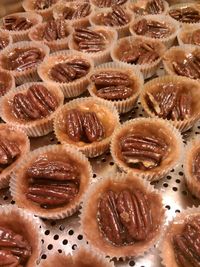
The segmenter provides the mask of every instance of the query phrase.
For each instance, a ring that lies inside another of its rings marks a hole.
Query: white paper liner
[[[102,15],[100,14],[105,14],[109,12],[112,12],[112,8],[96,8],[94,12],[92,12],[89,18],[90,24],[93,26],[99,25],[100,26],[104,26],[106,30],[106,28],[110,28],[115,29],[118,33],[118,38],[121,38],[129,35],[130,34],[129,30],[129,26],[132,21],[134,20],[134,16],[128,9],[124,8],[125,13],[127,14],[129,19],[129,23],[126,24],[122,26],[107,26],[103,25],[99,22],[96,20]]]
[[[200,182],[195,176],[193,173],[193,166],[195,154],[196,153],[197,153],[199,149],[200,152],[200,142],[199,138],[196,137],[196,138],[192,140],[187,144],[185,152],[184,161],[183,168],[184,166],[184,175],[185,181],[190,192],[199,199],[200,199]]]
[[[179,45],[190,44],[195,45],[192,42],[192,35],[195,31],[200,29],[200,24],[187,24],[183,26],[179,29],[177,37]]]
[[[86,155],[86,156],[91,158],[96,157],[102,154],[109,148],[111,137],[115,128],[119,125],[119,115],[116,109],[113,104],[106,101],[102,99],[98,99],[91,97],[84,97],[86,98],[81,98],[73,100],[69,102],[59,109],[58,113],[54,120],[54,131],[57,138],[62,144],[68,144],[71,146],[75,147]],[[70,139],[67,134],[64,128],[65,122],[65,115],[68,110],[75,108],[82,108],[86,111],[94,111],[100,118],[104,126],[106,133],[106,137],[99,141],[94,142],[90,143],[80,142],[75,142]]]
[[[34,82],[30,83],[26,83],[16,88],[9,92],[1,98],[0,103],[0,115],[2,119],[6,122],[7,122],[24,130],[28,136],[34,137],[43,136],[49,133],[53,130],[53,118],[55,117],[60,106],[62,106],[64,101],[64,97],[62,92],[58,87],[58,86],[47,84],[49,83],[37,82]],[[22,121],[16,118],[11,112],[10,102],[16,94],[20,92],[23,93],[27,92],[27,90],[33,85],[42,85],[52,93],[56,97],[58,104],[58,105],[57,109],[48,116],[41,119],[35,120],[26,121]]]
[[[1,53],[0,51],[0,69],[4,69],[2,65],[2,61],[4,56],[6,56],[15,49],[18,48],[39,48],[44,54],[44,59],[48,54],[49,56],[49,47],[43,44],[41,44],[37,42],[21,41],[23,42],[18,42],[5,48]],[[27,82],[31,82],[38,81],[39,77],[37,73],[37,66],[42,63],[38,63],[37,65],[31,68],[29,68],[23,71],[17,72],[19,71],[13,70],[6,70],[9,72],[15,77],[15,80],[17,84],[23,84]]]
[[[87,86],[89,82],[89,78],[90,74],[93,69],[94,65],[93,60],[83,53],[75,51],[71,51],[68,50],[64,51],[60,51],[56,52],[45,58],[45,59],[40,65],[38,68],[38,74],[43,81],[47,82],[52,85],[57,85],[63,92],[65,97],[71,98],[72,97],[78,96],[87,90]],[[89,71],[88,74],[82,77],[71,82],[61,83],[57,82],[52,79],[51,78],[49,74],[51,68],[57,64],[59,63],[66,62],[71,59],[76,59],[79,58],[86,60],[90,65],[91,66]]]
[[[148,182],[137,177],[131,174],[117,173],[115,177],[111,177],[108,173],[107,177],[103,177],[95,183],[91,185],[85,195],[84,201],[82,206],[80,218],[81,218],[81,231],[91,247],[92,247],[100,253],[113,259],[119,260],[120,259],[125,260],[129,259],[133,257],[141,256],[153,247],[153,245],[157,243],[163,227],[165,219],[165,212],[163,207],[162,198],[158,191],[151,186]],[[108,242],[103,235],[99,229],[97,221],[97,217],[98,201],[102,194],[110,189],[114,188],[114,190],[117,190],[117,186],[131,190],[135,188],[139,189],[143,192],[145,192],[152,197],[151,200],[152,210],[154,210],[155,216],[153,215],[154,224],[156,219],[157,228],[151,233],[151,238],[142,242],[135,243],[131,245],[121,246],[115,246]]]
[[[154,118],[135,118],[137,119],[130,120],[126,122],[122,125],[117,128],[113,134],[111,142],[111,146],[110,148],[112,157],[119,168],[126,173],[130,172],[135,175],[150,181],[156,181],[161,179],[168,174],[171,169],[175,168],[180,165],[183,155],[183,149],[184,149],[182,136],[178,130],[172,125],[168,122],[162,119]],[[133,126],[135,127],[138,125],[143,126],[143,131],[145,131],[145,128],[152,129],[153,134],[157,135],[160,134],[165,137],[167,141],[171,143],[167,156],[163,159],[160,165],[152,169],[148,170],[142,170],[134,168],[129,167],[121,158],[119,150],[120,146],[119,138],[125,134],[134,132],[133,130],[129,131]]]
[[[137,100],[140,93],[141,93],[144,82],[143,77],[141,73],[138,69],[138,68],[134,66],[130,66],[129,64],[123,63],[113,62],[109,62],[101,65],[98,65],[91,74],[92,75],[98,72],[99,71],[105,71],[114,70],[119,71],[121,70],[127,74],[127,73],[131,74],[129,75],[134,81],[134,83],[136,83],[135,87],[137,88],[133,95],[130,97],[124,100],[112,100],[114,101],[108,100],[104,100],[106,101],[114,104],[119,113],[125,113],[131,110],[134,106]],[[95,92],[96,92],[94,83],[90,81],[90,86],[89,84],[88,90],[91,96],[97,99],[101,99],[103,98],[98,97]]]
[[[191,128],[200,118],[200,106],[197,101],[200,97],[200,87],[199,82],[185,77],[173,75],[168,75],[166,76],[162,76],[154,79],[146,83],[140,96],[140,98],[141,104],[143,108],[147,115],[153,118],[159,118],[158,114],[157,116],[153,111],[151,111],[146,101],[145,97],[147,92],[153,92],[154,87],[158,88],[159,83],[160,84],[166,84],[173,83],[173,84],[178,86],[182,84],[186,90],[187,87],[188,92],[193,92],[192,97],[194,99],[192,100],[196,102],[195,108],[197,105],[199,106],[198,110],[196,110],[194,114],[188,118],[183,120],[178,120],[164,119],[172,124],[179,130],[182,132],[184,132]],[[188,85],[186,88],[186,84]]]
[[[31,41],[35,41],[38,42],[43,43],[49,47],[51,52],[54,52],[60,50],[67,50],[68,48],[68,43],[70,34],[72,31],[72,29],[70,25],[65,21],[65,24],[66,30],[68,33],[68,35],[64,38],[56,40],[50,41],[45,40],[41,35],[41,37],[43,38],[38,37],[38,33],[40,36],[41,34],[40,31],[44,29],[47,23],[47,22],[42,23],[37,25],[30,30],[28,35]]]
[[[20,207],[28,210],[34,214],[40,217],[50,219],[62,219],[70,216],[73,214],[79,209],[80,205],[83,200],[83,196],[87,189],[92,178],[92,169],[90,164],[87,158],[80,152],[74,148],[69,146],[63,145],[49,145],[37,149],[29,153],[26,158],[21,164],[17,166],[16,171],[12,175],[10,183],[10,188],[11,194],[17,205]],[[27,180],[25,184],[25,173],[28,166],[33,162],[40,156],[46,157],[45,155],[49,154],[52,153],[54,154],[53,160],[64,160],[60,155],[66,155],[65,159],[69,159],[78,164],[76,166],[80,172],[80,181],[79,192],[77,196],[67,204],[65,206],[49,209],[43,209],[37,204],[30,200],[26,198],[27,187],[29,182]]]
[[[8,80],[9,80],[9,86],[6,91],[6,93],[14,89],[15,87],[15,80],[12,74],[6,71],[2,70],[0,70],[0,75],[6,75]]]
[[[116,31],[114,29],[110,28],[106,28],[106,31],[104,26],[93,26],[88,29],[93,30],[98,33],[99,31],[103,36],[103,32],[105,32],[106,43],[106,47],[103,51],[95,52],[89,53],[91,52],[82,52],[93,60],[95,65],[97,65],[102,64],[102,63],[111,61],[110,52],[113,45],[117,40],[118,35]],[[77,44],[74,42],[73,37],[73,33],[72,33],[69,40],[69,49],[75,50],[79,51]]]
[[[114,62],[122,62],[119,58],[117,54],[117,50],[122,46],[125,46],[125,43],[133,44],[133,46],[136,41],[139,42],[145,42],[155,44],[157,47],[157,51],[160,57],[156,60],[153,62],[149,64],[147,64],[149,63],[140,65],[138,64],[129,64],[137,66],[142,73],[145,79],[152,77],[155,74],[161,63],[161,58],[166,49],[166,48],[162,42],[158,40],[152,40],[146,39],[144,36],[140,37],[128,36],[130,37],[126,37],[119,39],[113,47],[111,51],[111,56]]]
[[[142,35],[138,35],[133,29],[133,26],[139,22],[141,20],[145,18],[148,21],[154,21],[162,23],[165,23],[166,26],[170,28],[171,34],[164,38],[154,38],[143,35],[143,37],[144,37],[150,40],[159,40],[167,47],[171,47],[173,44],[175,40],[178,33],[179,28],[179,24],[178,22],[173,20],[170,16],[162,15],[148,15],[144,17],[139,17],[130,24],[129,31],[130,31],[132,36],[136,37]]]
[[[10,141],[11,140],[12,141],[18,140],[18,142],[16,141],[16,142],[19,146],[21,153],[20,151],[20,156],[10,165],[3,170],[0,174],[0,188],[4,188],[8,187],[11,174],[15,169],[17,164],[19,164],[23,161],[30,149],[30,142],[27,135],[19,128],[18,127],[7,124],[2,124],[1,122],[0,127],[0,135],[2,139],[6,134],[6,138]]]
[[[4,31],[0,29],[0,35],[3,40],[4,38],[8,40],[8,45],[4,48],[1,50],[0,49],[0,53],[2,51],[7,47],[13,43],[13,40],[10,34],[9,33]]]
[[[34,25],[38,25],[37,24],[42,22],[42,17],[34,12],[22,12],[18,13],[10,14],[13,16],[25,18],[29,20],[29,21],[33,23],[33,26],[26,30],[22,30],[16,31],[4,29],[2,27],[3,19],[1,19],[0,24],[0,29],[5,32],[9,33],[13,40],[13,42],[16,42],[29,40],[28,35],[29,32],[31,28],[33,28]],[[9,14],[8,16],[10,16]]]
[[[42,222],[37,218],[32,215],[34,214],[29,213],[29,212],[17,207],[16,205],[2,205],[0,208],[0,225],[4,227],[7,227],[17,233],[22,235],[28,242],[31,245],[32,249],[32,254],[26,264],[26,267],[35,267],[37,264],[39,260],[42,250],[41,240],[42,236],[40,228],[40,226]]]
[[[164,232],[163,233],[163,237],[160,243],[159,250],[160,248],[160,254],[162,266],[167,267],[179,267],[179,266],[176,261],[174,252],[170,238],[172,234],[172,227],[175,226],[176,226],[176,228],[182,224],[184,224],[184,221],[192,216],[200,215],[200,207],[196,207],[192,206],[194,207],[189,207],[181,212],[180,214],[177,214],[175,218],[170,222],[169,222],[168,226]]]

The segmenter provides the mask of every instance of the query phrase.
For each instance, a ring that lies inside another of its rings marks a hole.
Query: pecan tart
[[[17,266],[30,267],[35,267],[36,263],[40,256],[41,251],[39,225],[39,221],[31,214],[23,210],[11,205],[5,205],[0,207],[0,240],[1,244],[0,251],[0,266],[4,267],[7,266],[9,267],[14,266],[19,267]]]
[[[183,45],[181,46],[173,47],[168,50],[164,55],[163,58],[163,62],[165,70],[168,74],[173,75],[185,76],[189,78],[194,79],[200,80],[200,49],[198,46],[192,45]]]
[[[14,127],[10,125],[1,123],[0,126],[0,188],[4,188],[8,186],[9,181],[11,173],[15,168],[18,163],[22,162],[27,153],[29,152],[30,146],[29,140],[26,134],[20,129],[16,127]]]
[[[28,135],[33,137],[45,135],[53,130],[52,126],[53,119],[59,107],[63,104],[64,98],[63,94],[58,87],[40,82],[36,83],[28,83],[16,88],[8,93],[2,97],[1,108],[1,116],[4,121],[17,126],[23,129]]]
[[[137,65],[139,69],[142,73],[143,74],[145,79],[150,77],[154,75],[160,65],[161,61],[161,58],[166,49],[164,45],[160,40],[151,40],[144,37],[138,37],[130,36],[132,37],[127,37],[119,39],[113,47],[111,51],[111,56],[113,60],[113,61],[120,62],[124,62],[130,64]]]
[[[104,153],[109,147],[111,136],[115,128],[119,123],[119,117],[117,111],[112,104],[105,101],[90,97],[86,98],[80,98],[76,100],[73,100],[66,104],[58,111],[57,115],[54,120],[54,129],[57,139],[63,144],[68,144],[73,146],[77,148],[84,153],[87,157],[95,157]]]
[[[187,44],[197,45],[200,46],[200,29],[199,25],[184,25],[180,30],[177,37],[180,45]]]
[[[13,41],[11,35],[7,32],[0,30],[0,52],[9,45],[11,45]]]
[[[87,86],[89,81],[89,75],[93,68],[93,61],[83,53],[76,51],[59,51],[47,57],[43,62],[38,68],[38,73],[41,79],[46,82],[53,85],[59,86],[62,90],[66,98],[67,97],[73,97],[78,96],[87,90]]]
[[[129,173],[130,174],[118,174],[113,177],[105,177],[100,181],[92,186],[90,188],[86,194],[81,216],[81,227],[84,235],[89,244],[103,254],[116,259],[122,258],[124,260],[131,257],[139,256],[149,249],[158,239],[161,232],[164,220],[164,209],[162,206],[162,199],[158,192],[145,181]]]
[[[112,63],[107,63],[97,66],[94,70],[90,77],[91,82],[88,88],[89,92],[90,92],[91,96],[108,101],[113,103],[117,109],[119,113],[125,113],[132,109],[136,102],[142,88],[143,84],[143,78],[140,72],[136,67],[132,66],[127,66],[127,64],[110,62]]]
[[[55,20],[50,20],[50,21],[39,24],[32,29],[29,33],[29,38],[33,41],[37,41],[42,42],[48,46],[51,50],[51,52],[53,52],[59,50],[63,50],[68,49],[68,44],[69,34],[70,34],[72,30],[71,28],[66,21],[59,19]]]
[[[134,1],[130,1],[128,4],[129,9],[133,12],[138,16],[154,15],[165,14],[166,14],[169,7],[167,1],[163,0],[138,0]]]
[[[146,83],[141,94],[140,98],[142,106],[147,114],[151,117],[159,117],[169,121],[176,127],[183,132],[187,130],[193,126],[200,118],[200,107],[199,103],[200,93],[200,86],[199,82],[190,79],[185,77],[180,77],[173,75],[175,76],[163,76],[152,80]]]
[[[13,76],[8,72],[6,71],[0,70],[0,97],[1,97],[7,93],[9,91],[15,88],[15,80]]]
[[[78,210],[84,194],[89,184],[92,174],[90,163],[84,155],[76,150],[76,149],[61,145],[50,145],[45,147],[39,148],[29,153],[26,159],[17,169],[13,175],[11,181],[11,193],[18,206],[24,208],[41,217],[56,219],[64,218],[73,214]]]
[[[178,130],[169,123],[162,119],[143,118],[139,118],[128,121],[118,128],[115,131],[112,137],[111,144],[111,153],[116,163],[120,169],[126,172],[130,172],[136,175],[152,181],[158,180],[164,177],[168,172],[179,164],[182,156],[183,144],[182,137]]]
[[[172,18],[182,24],[186,24],[190,23],[191,24],[196,23],[200,23],[200,6],[199,4],[189,3],[181,4],[179,4],[171,6],[168,13]]]
[[[25,42],[18,42],[5,48],[1,53],[0,51],[0,68],[9,72],[14,76],[17,84],[24,84],[25,82],[29,82],[33,81],[38,80],[37,68],[40,63],[44,60],[45,56],[49,54],[49,49],[46,45],[33,42],[23,41]]]
[[[69,48],[71,49],[80,51],[87,54],[90,58],[94,60],[94,64],[97,65],[106,62],[110,61],[110,52],[111,48],[116,41],[117,39],[117,32],[113,29],[105,29],[105,27],[99,26],[94,26],[92,27],[86,28],[80,27],[76,27],[73,32],[69,41]]]
[[[43,22],[42,21],[42,17],[40,15],[36,14],[33,12],[23,12],[21,13],[16,13],[8,15],[4,17],[0,20],[0,29],[5,32],[8,32],[11,36],[14,42],[20,41],[29,40],[28,35],[29,30],[39,23]]]
[[[183,211],[178,215],[175,218],[169,225],[166,230],[161,246],[161,252],[162,262],[163,266],[170,267],[198,267],[200,260],[200,246],[199,242],[200,234],[200,208],[188,208]]]

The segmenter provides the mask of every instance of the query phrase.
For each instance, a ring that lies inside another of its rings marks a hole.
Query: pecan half
[[[133,93],[133,92],[132,88],[124,86],[108,86],[110,87],[105,87],[98,90],[96,94],[99,97],[109,100],[120,100],[129,98]]]
[[[97,85],[101,87],[112,86],[130,86],[132,82],[128,75],[122,72],[116,71],[102,71],[95,74],[94,74],[90,77],[91,81],[95,83],[95,85]]]
[[[83,134],[83,127],[82,123],[83,121],[82,114],[79,110],[75,109],[71,109],[73,110],[68,111],[66,117],[66,128],[67,134],[71,140],[76,141],[76,142],[80,141]]]
[[[19,158],[19,156],[21,152],[19,147],[17,143],[13,141],[10,141],[6,138],[2,138],[4,139],[0,140],[0,166],[2,167],[6,167],[15,161],[18,156]]]
[[[35,3],[35,9],[41,10],[46,9],[50,7],[57,2],[55,1],[57,0],[36,0]]]
[[[105,16],[104,20],[104,24],[107,26],[121,26],[126,25],[129,21],[128,17],[124,10],[123,11],[122,7],[118,6],[113,6],[112,8],[112,12],[110,12]]]
[[[7,30],[17,31],[26,30],[33,26],[33,23],[31,21],[24,17],[19,17],[11,15],[7,16],[3,19],[3,28],[5,28]]]
[[[97,6],[100,7],[110,7],[114,5],[122,5],[128,0],[99,0],[101,1],[96,1]]]
[[[74,12],[72,16],[72,19],[80,19],[80,18],[88,16],[90,13],[90,3],[84,3],[80,5],[79,5]]]
[[[52,20],[48,22],[47,23],[44,29],[44,31],[43,38],[48,41],[53,41],[59,39],[65,38],[68,34],[65,27],[65,22],[63,20],[59,19],[57,20]]]

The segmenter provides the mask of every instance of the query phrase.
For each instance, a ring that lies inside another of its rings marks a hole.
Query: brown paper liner
[[[117,33],[114,29],[110,28],[107,27],[105,31],[105,28],[101,26],[93,26],[88,29],[90,29],[95,31],[98,33],[102,33],[102,35],[104,35],[106,39],[106,48],[102,51],[89,53],[85,52],[82,52],[93,60],[95,65],[98,65],[107,62],[111,61],[110,53],[111,49],[111,48],[117,40]],[[71,34],[69,41],[69,49],[75,50],[79,51],[78,45],[76,43],[73,38],[73,34]]]
[[[54,128],[55,134],[58,140],[63,144],[68,144],[76,148],[82,152],[88,157],[92,158],[98,156],[102,154],[109,148],[111,137],[115,128],[119,125],[119,117],[118,113],[113,104],[101,99],[97,99],[92,97],[88,97],[86,98],[81,98],[73,100],[61,107],[56,116],[54,120]],[[81,141],[77,142],[72,141],[68,136],[66,132],[65,123],[65,116],[67,111],[74,108],[79,108],[85,111],[94,111],[103,124],[105,129],[105,138],[100,141],[90,143],[86,143]]]
[[[162,15],[149,15],[145,16],[145,18],[148,21],[154,21],[162,23],[165,23],[167,27],[169,27],[171,34],[164,38],[154,38],[143,35],[143,37],[144,37],[150,40],[159,40],[167,47],[171,47],[173,44],[175,40],[178,33],[179,27],[179,23],[176,21],[175,21],[168,16]],[[137,19],[133,21],[130,25],[129,30],[134,37],[142,36],[136,33],[133,28],[135,24],[137,24],[140,20],[144,19],[144,17],[138,17]]]
[[[177,36],[178,42],[180,46],[186,44],[191,44],[193,45],[192,35],[195,31],[200,29],[200,24],[187,24],[183,26],[182,26],[179,31]]]
[[[40,217],[51,219],[61,219],[70,216],[78,210],[83,199],[84,194],[87,189],[92,178],[92,169],[88,160],[84,155],[74,148],[69,146],[61,145],[49,145],[37,149],[29,153],[26,158],[21,164],[17,166],[16,171],[12,175],[10,183],[10,190],[13,197],[19,207],[23,208],[28,210],[34,214]],[[61,160],[65,159],[77,163],[76,166],[80,172],[80,183],[79,192],[77,196],[67,204],[62,207],[60,207],[49,209],[44,209],[39,206],[32,201],[26,198],[26,194],[28,185],[28,181],[25,174],[28,166],[29,167],[38,157],[43,158],[50,158],[53,160]]]
[[[0,188],[4,188],[8,187],[11,174],[15,169],[18,163],[19,165],[25,158],[30,149],[30,142],[27,135],[19,128],[17,127],[13,127],[12,125],[0,123],[0,134],[1,138],[5,137],[10,141],[15,141],[19,146],[21,153],[19,157],[10,165],[3,170],[0,174]]]
[[[147,114],[149,116],[153,118],[160,118],[152,111],[151,111],[149,107],[145,98],[147,92],[154,93],[152,92],[158,91],[159,84],[167,84],[165,85],[172,83],[175,85],[183,85],[186,90],[191,93],[192,97],[192,101],[193,112],[192,116],[186,119],[182,120],[172,120],[164,119],[172,124],[178,129],[182,132],[184,132],[191,128],[200,118],[200,108],[199,101],[198,101],[200,97],[200,87],[199,82],[193,80],[186,77],[171,75],[166,75],[168,76],[164,76],[156,78],[146,83],[140,96],[141,105]]]
[[[12,76],[9,72],[2,70],[0,70],[0,79],[1,81],[1,76],[3,76],[5,78],[6,86],[7,84],[6,93],[14,89],[15,87],[15,80],[13,76],[13,74]],[[0,98],[1,100],[1,95]]]
[[[7,46],[11,45],[13,42],[11,35],[8,33],[10,32],[6,32],[0,29],[0,35],[2,39],[6,38],[5,39],[8,43],[6,47],[1,50],[0,51],[0,52],[4,50]]]
[[[173,126],[168,122],[162,119],[154,118],[138,118],[126,122],[122,125],[117,128],[113,134],[110,147],[112,156],[115,162],[120,169],[126,173],[130,172],[135,175],[150,181],[156,181],[161,179],[168,174],[170,170],[177,167],[180,163],[182,159],[183,153],[183,142],[182,137],[179,131]],[[140,130],[141,134],[147,132],[151,136],[153,135],[165,140],[168,146],[168,152],[161,162],[159,166],[148,170],[142,170],[134,168],[129,167],[125,162],[122,157],[120,150],[120,138],[129,133],[134,133],[134,131],[138,133]]]
[[[166,49],[166,47],[158,40],[151,40],[147,39],[144,37],[139,37],[129,36],[131,37],[126,37],[119,39],[113,47],[111,51],[111,56],[114,62],[122,62],[119,57],[118,52],[123,53],[123,49],[127,46],[125,45],[129,45],[130,47],[136,43],[146,42],[151,44],[155,46],[160,57],[152,63],[148,64],[136,65],[140,71],[141,71],[145,79],[149,78],[155,74],[161,63],[161,58]],[[129,64],[131,65],[135,65],[136,64]]]
[[[8,56],[15,48],[39,48],[44,54],[44,59],[49,53],[49,48],[45,45],[37,43],[39,42],[35,42],[21,41],[23,42],[18,42],[5,48],[1,53],[0,51],[0,69],[4,69],[4,66],[3,68],[2,64],[4,57]],[[38,63],[35,67],[29,68],[23,71],[10,70],[6,70],[10,73],[15,77],[15,80],[17,84],[23,84],[27,82],[31,82],[38,81],[39,77],[37,73],[37,68],[40,63]]]
[[[132,257],[142,256],[147,251],[156,244],[158,240],[161,233],[162,229],[164,223],[165,213],[162,202],[162,198],[158,191],[153,188],[148,182],[137,177],[132,175],[131,173],[127,174],[121,174],[117,173],[115,177],[106,176],[101,179],[95,184],[91,185],[85,196],[85,200],[82,207],[81,214],[81,232],[83,232],[85,238],[89,243],[93,247],[100,253],[101,253],[105,256],[119,260],[121,258],[124,260],[128,259]],[[99,199],[102,195],[110,189],[112,189],[117,192],[121,189],[126,189],[133,190],[138,189],[146,193],[151,201],[149,202],[151,206],[152,212],[152,216],[154,228],[149,235],[146,240],[142,241],[136,242],[132,244],[124,246],[115,246],[108,242],[103,235],[99,229],[97,218],[97,214]]]
[[[184,223],[184,221],[186,221],[193,216],[199,216],[200,214],[200,208],[198,207],[191,207],[193,208],[188,208],[184,210],[179,214],[169,223],[167,228],[166,229],[163,234],[163,237],[160,243],[159,250],[160,248],[160,255],[162,262],[162,266],[167,267],[179,267],[179,266],[176,261],[174,250],[172,246],[171,238],[172,238],[174,231],[177,233],[181,233]]]
[[[143,85],[144,82],[143,77],[141,73],[138,69],[138,68],[134,66],[130,66],[129,64],[113,62],[110,62],[97,66],[91,74],[92,75],[99,72],[99,71],[103,71],[114,70],[121,71],[127,74],[128,73],[133,80],[134,82],[134,92],[132,96],[124,100],[112,100],[114,101],[104,100],[106,101],[114,104],[114,105],[119,113],[125,113],[131,110],[134,106],[135,105],[139,95],[141,92]],[[103,99],[96,95],[96,90],[95,86],[93,82],[90,82],[90,86],[89,84],[88,90],[91,96],[97,99]]]
[[[15,31],[11,30],[7,30],[2,28],[2,19],[0,22],[0,27],[1,31],[8,33],[12,37],[13,41],[14,42],[25,41],[29,40],[28,34],[31,29],[32,29],[34,25],[36,25],[42,22],[42,17],[34,12],[22,12],[18,13],[11,14],[14,16],[25,18],[32,22],[33,24],[33,26],[28,29],[26,30]]]
[[[41,240],[40,242],[41,236],[40,225],[41,223],[39,219],[34,217],[33,214],[30,213],[24,210],[19,208],[15,205],[2,205],[0,208],[0,226],[3,227],[11,229],[13,231],[18,234],[22,235],[28,242],[31,246],[32,250],[32,254],[29,259],[25,266],[28,267],[35,267],[39,259],[40,255],[42,251]]]
[[[15,89],[9,92],[4,96],[2,97],[1,102],[0,113],[1,117],[4,121],[9,123],[13,125],[13,127],[18,127],[24,130],[28,136],[34,137],[43,136],[49,133],[53,130],[53,118],[55,117],[58,110],[60,106],[62,106],[64,101],[64,97],[62,92],[57,86],[48,84],[46,83],[40,82],[36,83],[35,82],[31,83],[27,83],[18,87]],[[45,86],[56,98],[58,103],[58,105],[57,109],[48,116],[37,120],[23,121],[21,120],[16,118],[14,114],[12,112],[12,108],[10,104],[11,103],[14,96],[18,93],[24,93],[33,85],[37,85],[37,84]]]
[[[81,94],[87,90],[87,86],[89,81],[90,72],[93,70],[94,62],[83,53],[75,51],[71,51],[67,50],[65,51],[60,51],[56,52],[45,58],[45,59],[38,68],[38,74],[42,80],[52,85],[57,85],[62,90],[65,97],[69,98],[81,95]],[[90,69],[87,75],[84,76],[71,82],[61,83],[57,82],[52,79],[51,78],[49,74],[51,68],[56,64],[64,62],[66,62],[70,59],[75,59],[77,58],[81,58],[85,60],[90,63]]]

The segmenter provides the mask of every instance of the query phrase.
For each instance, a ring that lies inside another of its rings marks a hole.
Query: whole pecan
[[[19,258],[15,256],[8,250],[0,250],[0,264],[1,264],[0,266],[13,267],[18,267],[20,265]]]
[[[13,141],[11,141],[6,138],[2,138],[0,141],[0,166],[7,166],[11,164],[20,154],[21,152],[19,147],[17,143]]]
[[[79,5],[74,12],[72,16],[72,19],[80,19],[80,18],[88,16],[90,13],[90,3],[84,3],[80,5]]]
[[[35,9],[41,10],[46,9],[50,7],[57,2],[55,1],[57,0],[36,0],[35,3]]]
[[[121,85],[117,86],[111,86],[102,88],[97,91],[96,95],[102,98],[109,100],[119,100],[126,99],[132,95],[133,93],[133,92],[132,88]]]
[[[8,30],[17,31],[26,30],[33,26],[33,23],[31,21],[24,17],[20,17],[11,15],[7,16],[3,19],[3,28],[7,29]]]
[[[79,141],[80,141],[83,134],[83,124],[82,126],[83,120],[81,111],[80,111],[76,109],[72,109],[67,112],[66,119],[66,128],[67,134],[71,140],[78,142]]]
[[[53,41],[59,39],[65,38],[67,35],[68,34],[65,27],[65,22],[63,20],[59,19],[57,20],[52,20],[48,22],[47,23],[44,29],[44,33],[43,38],[48,41]]]
[[[128,23],[129,21],[129,20],[126,13],[125,12],[122,8],[122,7],[116,5],[112,7],[112,12],[110,12],[105,16],[104,20],[104,24],[107,26],[122,26]]]
[[[197,153],[194,158],[193,163],[193,167],[192,165],[194,175],[200,180],[200,153]]]
[[[94,74],[90,77],[91,81],[95,83],[95,85],[97,85],[101,87],[112,86],[130,86],[132,82],[128,75],[125,73],[118,71],[102,71],[95,74]]]

